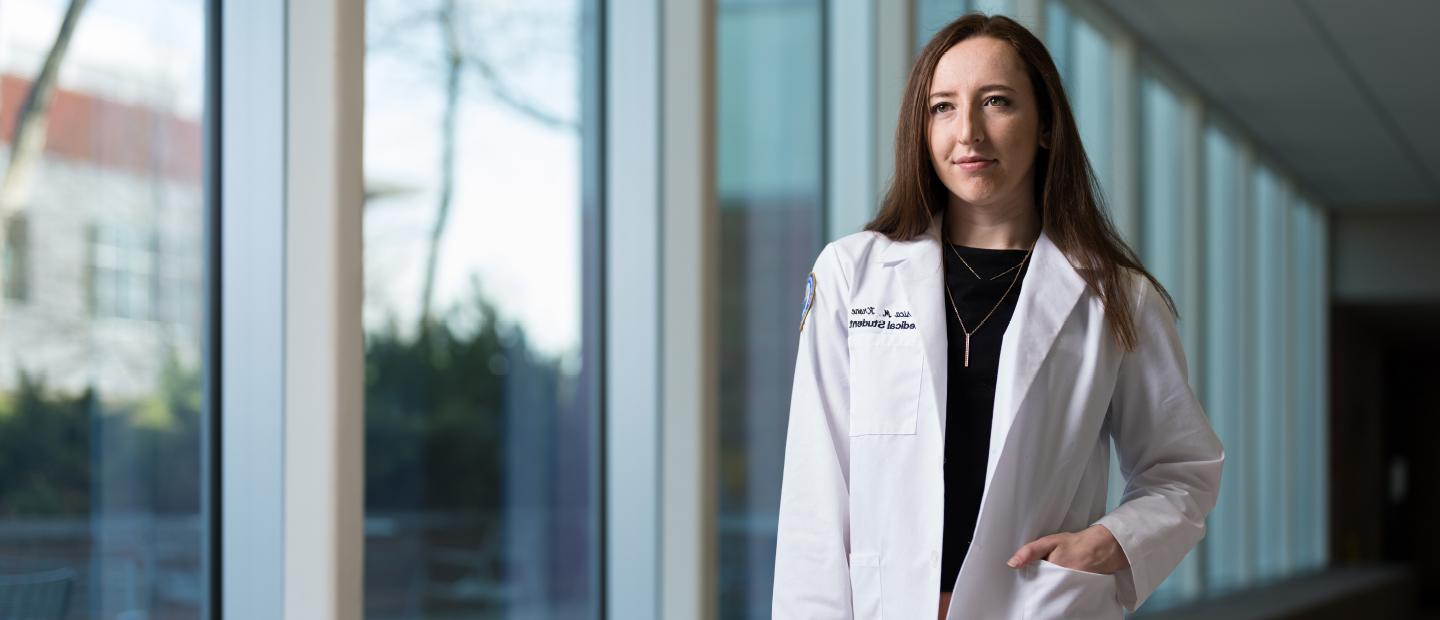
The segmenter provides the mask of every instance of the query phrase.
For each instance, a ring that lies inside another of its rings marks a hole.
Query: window
[[[1184,234],[1182,210],[1186,203],[1184,182],[1187,146],[1181,123],[1179,102],[1171,90],[1153,76],[1143,76],[1141,82],[1141,133],[1141,158],[1142,237],[1140,250],[1147,269],[1161,281],[1180,304],[1183,291],[1183,246],[1188,236]]]
[[[1202,400],[1215,430],[1226,450],[1227,458],[1217,505],[1209,517],[1207,535],[1203,542],[1207,560],[1206,587],[1215,590],[1235,589],[1251,579],[1250,549],[1253,543],[1253,530],[1246,517],[1253,494],[1249,455],[1253,438],[1244,425],[1253,411],[1246,398],[1246,382],[1251,355],[1246,351],[1249,297],[1246,285],[1249,248],[1246,240],[1251,229],[1242,222],[1241,214],[1245,212],[1247,192],[1235,141],[1226,133],[1211,124],[1204,133],[1205,286],[1207,299],[1204,306],[1206,365]]]
[[[1251,273],[1251,312],[1247,313],[1251,329],[1250,352],[1254,361],[1254,372],[1249,394],[1254,414],[1249,418],[1250,432],[1260,449],[1245,456],[1254,463],[1255,491],[1250,517],[1256,536],[1254,543],[1256,576],[1262,578],[1278,577],[1289,571],[1285,533],[1286,523],[1290,520],[1288,496],[1290,491],[1285,465],[1296,448],[1291,437],[1285,432],[1290,411],[1284,398],[1284,340],[1283,317],[1286,311],[1284,280],[1286,240],[1282,226],[1286,198],[1281,179],[1262,164],[1251,169],[1251,210],[1247,218],[1251,231],[1248,269]]]
[[[918,53],[933,35],[950,22],[969,12],[979,12],[989,15],[1003,14],[1014,18],[1016,9],[1015,0],[917,0],[914,7],[915,17],[915,49]]]
[[[205,99],[207,14],[200,0],[13,0],[0,5],[0,179],[13,192],[3,246],[5,289],[0,314],[0,616],[60,618],[200,618],[210,589],[202,558],[210,538],[202,473],[205,361],[201,336],[207,297],[198,275],[205,272],[201,124]],[[49,106],[25,106],[34,89],[49,93]],[[47,58],[59,64],[53,75],[39,71]],[[169,299],[167,312],[158,312],[156,299]],[[173,277],[157,278],[159,264]]]
[[[1181,100],[1173,89],[1151,72],[1141,72],[1139,83],[1139,142],[1140,234],[1136,246],[1146,267],[1165,287],[1175,303],[1180,316],[1178,327],[1189,363],[1191,384],[1195,386],[1203,370],[1198,361],[1202,347],[1198,337],[1203,327],[1199,323],[1201,312],[1192,293],[1199,288],[1198,273],[1192,253],[1200,241],[1192,155],[1199,148],[1190,134]],[[1201,587],[1199,551],[1188,555],[1151,598],[1156,606],[1198,595]],[[1112,492],[1117,503],[1125,482],[1117,467],[1112,472]]]
[[[1204,123],[1202,105],[1160,65],[1132,59],[1134,42],[1113,28],[1092,26],[1088,8],[1056,0],[1047,3],[1047,41],[1064,78],[1088,155],[1112,205],[1112,214],[1123,235],[1135,232],[1134,244],[1147,268],[1168,288],[1180,312],[1179,330],[1188,357],[1192,384],[1226,449],[1227,460],[1218,503],[1209,518],[1206,538],[1156,591],[1146,609],[1161,609],[1205,595],[1215,595],[1324,565],[1326,558],[1325,488],[1325,328],[1324,222],[1286,173],[1260,160],[1251,144],[1213,115]],[[1126,151],[1131,134],[1139,151],[1133,165],[1138,176],[1138,220],[1131,222],[1124,208],[1130,165]],[[1121,485],[1118,468],[1112,468],[1111,507],[1119,500]],[[1121,113],[1132,96],[1138,107],[1134,120]],[[1131,73],[1137,77],[1134,95],[1126,95]]]
[[[108,222],[92,227],[90,231],[90,292],[91,306],[95,316],[108,318],[151,319],[153,312],[152,304],[155,294],[156,241],[153,234],[132,223]]]
[[[1206,591],[1216,594],[1324,566],[1327,559],[1326,490],[1328,486],[1324,353],[1328,348],[1325,326],[1324,223],[1312,205],[1297,197],[1294,188],[1272,167],[1256,161],[1242,142],[1212,123],[1204,132],[1205,277],[1204,336],[1206,355],[1202,400],[1227,451],[1226,472],[1204,542]]]
[[[824,12],[819,1],[774,0],[762,1],[721,0],[717,7],[717,107],[720,317],[775,317],[787,320],[721,320],[719,327],[719,482],[718,487],[719,615],[723,618],[768,617],[770,610],[780,488],[798,322],[776,313],[776,300],[797,299],[822,242],[824,96],[822,86]],[[819,102],[814,105],[797,105],[793,102]]]
[[[599,616],[599,282],[598,127],[597,2],[582,0],[506,3],[369,0],[366,5],[365,185],[366,549],[366,563],[364,606],[367,618],[466,617],[595,617]]]
[[[1056,59],[1090,163],[1107,198],[1115,193],[1118,173],[1114,168],[1115,148],[1113,136],[1114,93],[1112,47],[1105,34],[1085,20],[1075,15],[1062,3],[1051,1],[1047,15],[1047,45]],[[1107,201],[1108,209],[1114,207]]]
[[[5,224],[5,241],[0,259],[3,270],[0,276],[3,281],[4,300],[10,302],[25,302],[29,296],[29,256],[30,252],[29,235],[29,222],[23,214],[11,217]]]

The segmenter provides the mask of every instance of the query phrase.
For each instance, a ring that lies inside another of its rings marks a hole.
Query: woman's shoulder
[[[891,242],[887,237],[880,233],[868,230],[862,230],[842,237],[833,241],[829,245],[835,247],[836,251],[848,256],[854,256],[868,253],[874,248],[880,247]]]
[[[865,264],[884,253],[884,248],[892,242],[883,234],[877,233],[872,230],[861,230],[861,232],[848,234],[827,244],[815,258],[815,267],[812,271],[817,281],[825,282],[832,278],[837,285],[848,286],[854,279],[855,273],[864,271]]]
[[[882,254],[885,247],[892,242],[882,234],[872,231],[865,230],[843,236],[828,243],[821,251],[816,260],[817,276],[819,276],[821,267],[837,268],[847,280],[865,263]]]

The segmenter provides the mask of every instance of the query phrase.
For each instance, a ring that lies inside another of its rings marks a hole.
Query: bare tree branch
[[[447,70],[444,108],[442,121],[441,158],[441,184],[436,215],[430,234],[420,313],[418,334],[426,338],[430,326],[436,273],[438,266],[440,245],[447,224],[453,197],[456,130],[463,64],[455,17],[455,0],[445,0],[440,12],[441,26]]]
[[[501,77],[493,65],[485,59],[475,54],[468,54],[466,58],[466,64],[473,69],[482,79],[484,85],[495,98],[525,116],[550,128],[573,131],[579,131],[579,124],[576,120],[565,118],[544,110],[513,92]]]
[[[554,19],[513,11],[464,11],[468,6],[456,0],[440,0],[438,6],[414,11],[390,22],[367,46],[367,50],[381,51],[435,73],[444,85],[440,138],[441,177],[434,219],[429,232],[417,333],[424,338],[434,320],[435,292],[441,246],[453,205],[455,188],[457,135],[461,114],[460,99],[465,90],[466,77],[473,76],[477,87],[490,94],[503,105],[544,126],[565,131],[579,131],[579,121],[548,111],[528,100],[508,84],[498,67],[514,65],[515,57],[501,62],[485,51],[483,43],[496,41],[494,36],[533,31],[553,23]],[[405,40],[434,25],[439,34],[441,47],[437,58],[406,44]],[[517,46],[525,49],[524,58],[534,58],[543,44]],[[483,33],[475,32],[476,24],[482,22]]]
[[[48,110],[53,99],[60,65],[65,56],[79,17],[89,0],[70,0],[55,39],[18,113],[8,161],[4,177],[0,179],[0,255],[3,255],[8,236],[6,227],[12,215],[18,212],[29,196],[35,169],[43,153],[46,135]],[[0,291],[4,291],[4,270],[0,268]],[[4,296],[0,293],[0,307],[3,307]]]

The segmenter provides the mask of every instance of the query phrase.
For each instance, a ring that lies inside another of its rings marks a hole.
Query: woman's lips
[[[977,171],[985,169],[996,163],[996,160],[984,160],[982,161],[974,161],[957,163],[964,171]]]

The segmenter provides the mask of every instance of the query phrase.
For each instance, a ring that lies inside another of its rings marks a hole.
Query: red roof
[[[178,117],[168,111],[106,100],[87,93],[60,88],[56,90],[50,109],[45,150],[46,154],[110,169],[117,169],[144,175],[160,175],[177,182],[199,184],[201,178],[202,132],[199,122]],[[0,74],[0,138],[7,147],[11,146],[18,111],[29,91],[30,82],[22,77]]]

